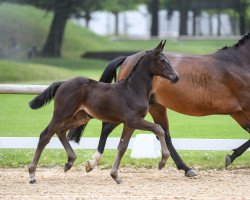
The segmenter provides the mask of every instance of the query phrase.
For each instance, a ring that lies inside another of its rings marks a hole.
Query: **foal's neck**
[[[145,57],[136,65],[138,66],[134,66],[134,67],[125,81],[129,87],[136,91],[139,94],[143,94],[147,95],[147,99],[149,97],[152,87],[152,80],[153,76],[150,74],[149,69],[152,61],[149,60],[149,58]]]

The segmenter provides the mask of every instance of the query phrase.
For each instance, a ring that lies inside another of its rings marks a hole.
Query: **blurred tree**
[[[40,53],[41,56],[50,57],[61,57],[61,50],[63,39],[65,29],[68,19],[72,16],[81,17],[79,16],[86,17],[88,21],[90,15],[88,14],[92,11],[99,8],[101,5],[101,0],[96,1],[86,0],[0,0],[0,2],[7,2],[23,4],[28,4],[49,11],[53,11],[53,17],[48,35],[44,45]],[[82,11],[84,11],[84,15],[82,15]]]
[[[104,4],[102,5],[104,5],[103,9],[113,13],[115,16],[115,35],[119,35],[119,13],[123,11],[129,10],[133,10],[141,3],[143,3],[143,0],[103,0]]]
[[[96,1],[90,0],[84,0],[84,2],[81,10],[83,10],[79,12],[74,15],[77,18],[84,18],[86,21],[86,25],[87,29],[89,27],[89,23],[91,19],[91,13],[98,10],[102,10],[104,7],[105,2],[100,0]]]
[[[159,0],[151,0],[151,3],[150,8],[152,16],[151,31],[151,36],[158,36],[158,24],[159,26],[158,18],[159,4]]]

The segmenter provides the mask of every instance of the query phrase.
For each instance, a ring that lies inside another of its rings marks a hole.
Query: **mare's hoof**
[[[193,177],[198,176],[198,174],[195,170],[191,169],[185,173],[185,176],[190,178]]]
[[[93,170],[93,168],[88,160],[85,164],[85,169],[87,173],[88,171],[88,173]]]
[[[28,182],[31,184],[35,184],[36,183],[36,179],[32,179]]]
[[[226,155],[225,160],[225,168],[227,168],[232,162],[230,156],[231,155]]]
[[[160,162],[159,160],[158,169],[161,170],[166,164],[166,162],[161,160]]]

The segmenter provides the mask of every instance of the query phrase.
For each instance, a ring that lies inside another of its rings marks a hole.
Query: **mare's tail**
[[[72,141],[72,140],[77,143],[79,143],[82,135],[87,124],[88,123],[84,124],[76,128],[70,129],[67,135],[67,137],[68,141]]]
[[[101,82],[107,83],[111,83],[114,78],[114,81],[116,81],[116,71],[119,66],[124,62],[127,57],[125,56],[122,57],[119,57],[111,61],[106,68],[101,76],[102,77],[98,80]]]
[[[104,71],[100,79],[98,80],[101,82],[107,83],[111,83],[113,79],[116,81],[116,69],[124,62],[127,57],[123,56],[125,57],[120,57],[115,59],[110,62]],[[87,124],[85,124],[70,130],[69,131],[67,135],[67,139],[70,141],[74,141],[77,143],[79,143],[84,130]]]
[[[59,87],[63,82],[63,81],[59,82],[55,82],[53,83],[39,95],[36,97],[31,101],[29,103],[30,108],[35,109],[37,109],[47,104],[52,100],[55,95],[56,92]]]

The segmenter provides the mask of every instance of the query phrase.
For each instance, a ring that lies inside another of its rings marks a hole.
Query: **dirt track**
[[[172,168],[166,168],[160,171],[156,169],[146,169],[120,168],[120,174],[123,178],[123,183],[118,185],[113,181],[109,175],[109,170],[104,170],[96,169],[88,175],[83,168],[73,169],[66,173],[60,168],[39,168],[37,171],[37,184],[32,185],[28,183],[28,174],[27,169],[0,169],[0,199],[72,199],[137,199],[200,199],[233,199],[250,200],[250,169],[240,169],[229,171],[225,170],[217,171],[213,170],[203,171],[199,171],[199,176],[194,179],[185,178],[182,172]]]

